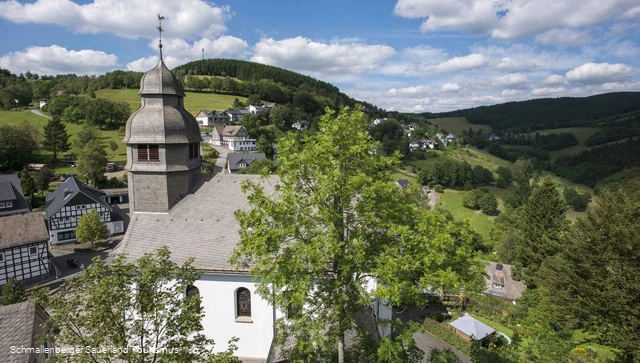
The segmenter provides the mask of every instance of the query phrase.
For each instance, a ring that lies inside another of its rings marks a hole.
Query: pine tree
[[[565,320],[558,323],[573,323],[573,327],[592,334],[597,342],[616,349],[621,352],[620,362],[637,362],[640,358],[640,305],[638,301],[640,294],[640,214],[640,205],[620,190],[614,192],[601,188],[596,206],[588,210],[585,217],[578,219],[562,240],[565,245],[561,255],[549,260],[543,264],[542,275],[540,284],[550,303],[546,310],[552,309],[559,312],[558,316]]]
[[[70,149],[69,136],[66,130],[66,126],[59,117],[53,117],[44,127],[44,132],[43,147],[47,150],[53,152],[54,157],[54,161],[57,160],[57,153],[66,151]]]
[[[567,227],[566,213],[567,207],[551,178],[547,177],[533,191],[527,202],[524,206],[521,223],[518,227],[521,232],[520,238],[517,242],[514,251],[516,263],[525,282],[530,287],[535,287],[537,283],[537,276],[541,265],[544,260],[559,253],[562,249],[561,238]]]

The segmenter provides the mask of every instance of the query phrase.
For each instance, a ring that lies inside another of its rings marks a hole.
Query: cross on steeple
[[[162,50],[161,35],[164,30],[163,31],[162,25],[162,21],[165,20],[165,17],[158,14],[158,19],[159,25],[157,28],[159,32],[159,42],[158,47],[159,45],[159,52],[160,58],[162,61]]]

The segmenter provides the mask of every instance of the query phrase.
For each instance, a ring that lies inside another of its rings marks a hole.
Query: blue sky
[[[199,0],[106,0],[80,1],[62,0],[0,1],[0,31],[4,35],[0,47],[0,67],[16,72],[98,74],[115,69],[147,70],[157,63],[157,13],[166,16],[163,38],[165,61],[172,67],[201,57],[201,49],[205,47],[205,56],[244,59],[279,66],[329,81],[351,96],[368,101],[384,108],[411,112],[442,111],[540,97],[580,96],[616,91],[640,91],[640,3],[636,0],[479,0],[313,1],[236,1],[216,3]]]

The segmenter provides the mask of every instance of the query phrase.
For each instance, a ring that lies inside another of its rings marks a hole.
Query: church
[[[238,231],[240,227],[234,216],[235,210],[248,210],[247,195],[241,191],[241,181],[248,178],[263,184],[266,191],[273,191],[278,178],[261,179],[258,175],[218,174],[213,176],[201,174],[200,142],[202,141],[197,120],[183,108],[185,95],[181,81],[166,66],[161,57],[156,67],[144,74],[140,86],[141,106],[128,120],[124,139],[127,153],[127,170],[131,219],[126,235],[114,253],[127,255],[129,260],[134,260],[163,246],[169,247],[173,261],[180,264],[195,256],[194,266],[203,274],[192,289],[184,294],[200,293],[204,310],[203,333],[216,342],[215,351],[224,351],[227,347],[227,341],[233,337],[240,338],[236,355],[245,362],[266,362],[272,347],[275,320],[282,315],[255,292],[256,286],[248,272],[232,267],[228,261],[240,238]]]

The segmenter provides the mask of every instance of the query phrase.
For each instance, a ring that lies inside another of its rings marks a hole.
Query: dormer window
[[[191,159],[198,158],[200,155],[200,148],[199,143],[190,143],[189,146],[189,159]]]
[[[148,144],[138,144],[138,161],[159,161],[159,150],[158,145]]]
[[[12,208],[13,206],[13,205],[12,201],[0,201],[0,209],[5,208]]]

